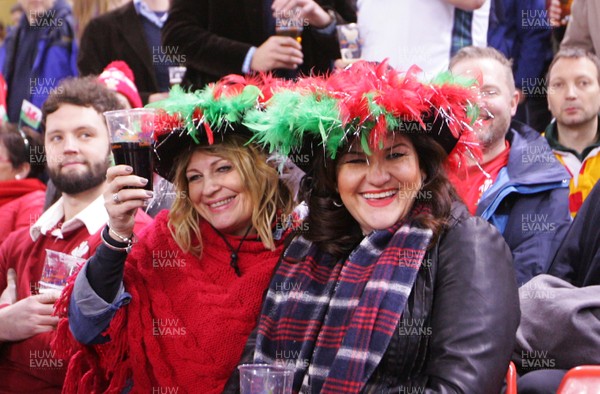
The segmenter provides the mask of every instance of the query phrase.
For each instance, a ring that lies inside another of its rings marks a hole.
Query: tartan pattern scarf
[[[385,230],[377,230],[366,236],[345,261],[337,261],[331,256],[318,251],[315,245],[300,236],[291,243],[278,270],[272,279],[261,314],[254,357],[256,362],[282,364],[295,368],[294,391],[305,393],[359,393],[380,362],[398,325],[432,235],[432,231],[418,227],[409,219]]]

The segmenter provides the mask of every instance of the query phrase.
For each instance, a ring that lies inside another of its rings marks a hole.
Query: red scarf
[[[27,178],[20,180],[16,180],[0,181],[0,207],[28,193],[39,190],[45,191],[47,186],[36,178]]]
[[[462,178],[452,172],[448,172],[448,178],[465,204],[472,215],[476,214],[477,208],[481,198],[486,191],[493,185],[499,173],[508,163],[510,152],[510,144],[505,140],[505,149],[497,156],[488,162],[484,163],[479,166],[475,165],[468,167],[466,177]]]
[[[241,246],[238,263],[242,274],[239,278],[229,264],[230,252],[224,242],[206,222],[201,223],[204,251],[201,259],[182,252],[167,229],[166,211],[157,216],[154,223],[140,235],[141,241],[132,251],[126,262],[124,281],[125,288],[132,296],[131,302],[118,311],[106,332],[112,339],[106,344],[87,347],[79,345],[69,364],[63,392],[99,392],[120,393],[131,377],[134,385],[131,393],[147,393],[158,387],[176,389],[180,392],[220,393],[239,360],[247,339],[256,324],[263,296],[283,247],[283,241],[278,242],[276,251],[267,251],[258,239],[247,239]],[[75,344],[66,342],[65,335],[70,336],[67,319],[62,319],[56,337],[64,339],[55,345],[55,349],[64,351]],[[60,301],[60,313],[65,317],[72,286],[68,286]],[[237,247],[241,237],[226,237],[232,247]]]

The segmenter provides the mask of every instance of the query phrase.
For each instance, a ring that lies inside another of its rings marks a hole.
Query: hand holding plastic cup
[[[240,374],[240,394],[291,394],[294,375],[292,369],[281,366],[262,364],[246,364],[238,366]]]
[[[114,156],[115,164],[123,164],[131,166],[135,175],[148,179],[148,183],[143,187],[148,190],[153,190],[153,184],[152,135],[154,128],[154,121],[156,110],[147,108],[130,109],[105,112],[104,114],[111,137],[111,148]]]

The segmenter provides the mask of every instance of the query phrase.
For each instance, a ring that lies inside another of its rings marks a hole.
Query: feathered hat
[[[174,163],[177,156],[196,145],[210,145],[221,140],[228,134],[234,133],[242,135],[249,139],[253,135],[242,123],[244,115],[251,109],[262,108],[265,102],[270,99],[272,91],[281,83],[269,76],[263,74],[254,78],[249,78],[237,75],[228,75],[217,82],[209,85],[202,89],[194,92],[187,92],[177,85],[172,88],[168,98],[148,105],[146,107],[159,109],[154,117],[153,132],[155,171],[164,178],[172,180]]]
[[[311,154],[319,148],[330,158],[335,159],[342,147],[352,140],[357,139],[367,154],[382,146],[383,140],[388,131],[410,134],[427,134],[441,145],[450,156],[445,163],[452,167],[462,166],[461,153],[467,153],[469,157],[478,157],[479,153],[472,127],[478,116],[477,90],[472,88],[475,81],[453,76],[448,72],[439,75],[429,83],[421,83],[416,76],[420,70],[415,66],[402,74],[392,68],[385,62],[379,63],[360,61],[346,69],[336,71],[328,77],[303,77],[293,85],[278,90],[274,93],[264,109],[248,111],[244,123],[254,134],[254,141],[284,155],[301,151],[310,145]]]

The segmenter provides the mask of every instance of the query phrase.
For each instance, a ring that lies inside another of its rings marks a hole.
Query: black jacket
[[[600,285],[600,232],[597,227],[600,222],[600,182],[597,182],[579,210],[552,263],[549,274],[559,277],[579,287]]]
[[[187,70],[185,81],[199,89],[205,84],[216,80],[228,74],[241,74],[244,60],[251,46],[259,47],[271,35],[266,26],[264,0],[173,0],[169,16],[163,30],[163,45],[178,48],[186,57]],[[322,72],[329,70],[333,60],[340,57],[339,46],[336,34],[326,35],[320,34],[310,27],[305,27],[302,36],[302,45],[305,63],[299,69],[306,74],[311,71]],[[325,9],[336,10],[338,21],[356,21],[356,15],[350,0],[316,0]]]
[[[133,1],[125,5],[91,20],[83,32],[77,64],[81,76],[100,74],[107,65],[113,61],[120,60],[126,62],[133,72],[136,86],[145,105],[150,95],[159,91],[158,85],[153,65],[153,55],[145,36],[140,18],[135,9]]]
[[[515,335],[520,317],[518,294],[511,252],[503,238],[496,229],[480,217],[472,217],[461,203],[454,203],[447,230],[442,234],[438,243],[427,253],[408,301],[398,328],[381,362],[363,391],[369,393],[394,393],[403,392],[491,394],[500,392],[515,342]],[[246,347],[241,363],[252,362],[255,334],[254,332]],[[238,376],[234,374],[228,383],[225,392],[236,392]]]

